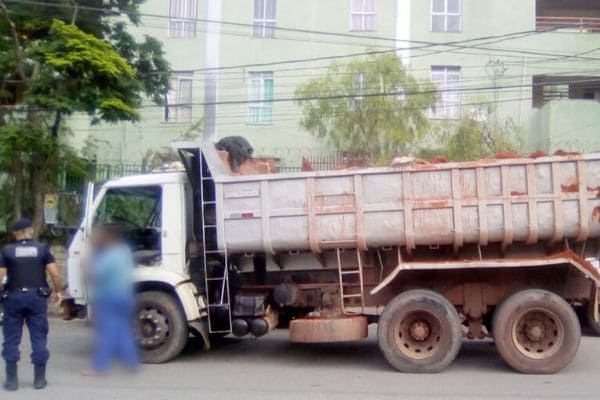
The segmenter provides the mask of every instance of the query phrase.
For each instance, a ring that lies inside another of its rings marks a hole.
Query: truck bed
[[[581,241],[600,236],[600,153],[579,155],[549,156],[538,158],[490,159],[467,162],[432,164],[409,163],[403,166],[257,175],[231,175],[226,172],[213,144],[205,144],[202,148],[216,185],[218,240],[220,248],[233,252],[259,252],[274,253],[292,250],[309,250],[314,252],[334,248],[367,248],[402,245],[410,250],[418,246],[454,245],[456,249],[470,243],[477,244],[500,243],[506,246],[515,243],[535,243],[539,241],[560,241],[566,238]]]

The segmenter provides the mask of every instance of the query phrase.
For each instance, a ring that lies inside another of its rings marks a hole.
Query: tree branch
[[[57,110],[55,116],[54,124],[53,125],[51,129],[51,136],[53,140],[57,139],[61,122],[62,118],[62,114],[61,111]]]
[[[71,0],[70,2],[73,6],[74,9],[71,20],[71,25],[75,25],[76,20],[78,15],[79,7],[79,6],[76,0]]]
[[[0,7],[3,11],[6,20],[10,28],[11,33],[15,46],[17,76],[18,74],[21,80],[26,81],[27,79],[25,73],[23,52],[22,51],[18,34],[15,23],[11,20],[8,9],[5,4],[3,0],[0,0]]]

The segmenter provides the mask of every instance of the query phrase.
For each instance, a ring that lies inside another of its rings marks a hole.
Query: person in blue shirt
[[[134,371],[138,368],[139,360],[132,327],[134,308],[134,295],[132,274],[134,266],[132,252],[123,239],[118,226],[114,225],[103,225],[94,232],[93,239],[93,253],[88,272],[90,296],[95,325],[95,347],[92,360],[92,369],[85,371],[85,375],[101,375],[107,372],[112,361],[118,359],[130,370]]]

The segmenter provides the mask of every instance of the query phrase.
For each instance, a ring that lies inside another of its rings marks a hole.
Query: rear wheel
[[[143,363],[164,363],[179,355],[186,343],[188,338],[187,322],[181,309],[175,298],[167,293],[154,291],[149,291],[138,294],[136,299],[135,324],[136,339],[140,348],[140,353]]]
[[[520,372],[534,374],[549,374],[557,372],[570,363],[578,350],[581,334],[580,324],[572,307],[561,297],[545,290],[525,290],[512,295],[501,304],[494,313],[493,325],[493,333],[497,349],[500,354],[507,364]]]
[[[460,349],[462,341],[462,334],[459,316],[454,306],[444,297],[434,292],[427,290],[411,290],[397,296],[386,307],[379,321],[378,330],[378,339],[379,347],[390,364],[402,372],[415,373],[432,373],[441,371],[445,368],[454,360]]]

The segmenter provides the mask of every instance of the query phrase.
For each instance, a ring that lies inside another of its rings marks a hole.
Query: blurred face
[[[16,240],[20,240],[31,239],[33,236],[33,228],[29,227],[22,230],[12,232]]]
[[[113,233],[108,230],[103,228],[99,228],[92,234],[91,241],[92,246],[95,251],[101,250],[111,246],[119,241],[119,238]]]

